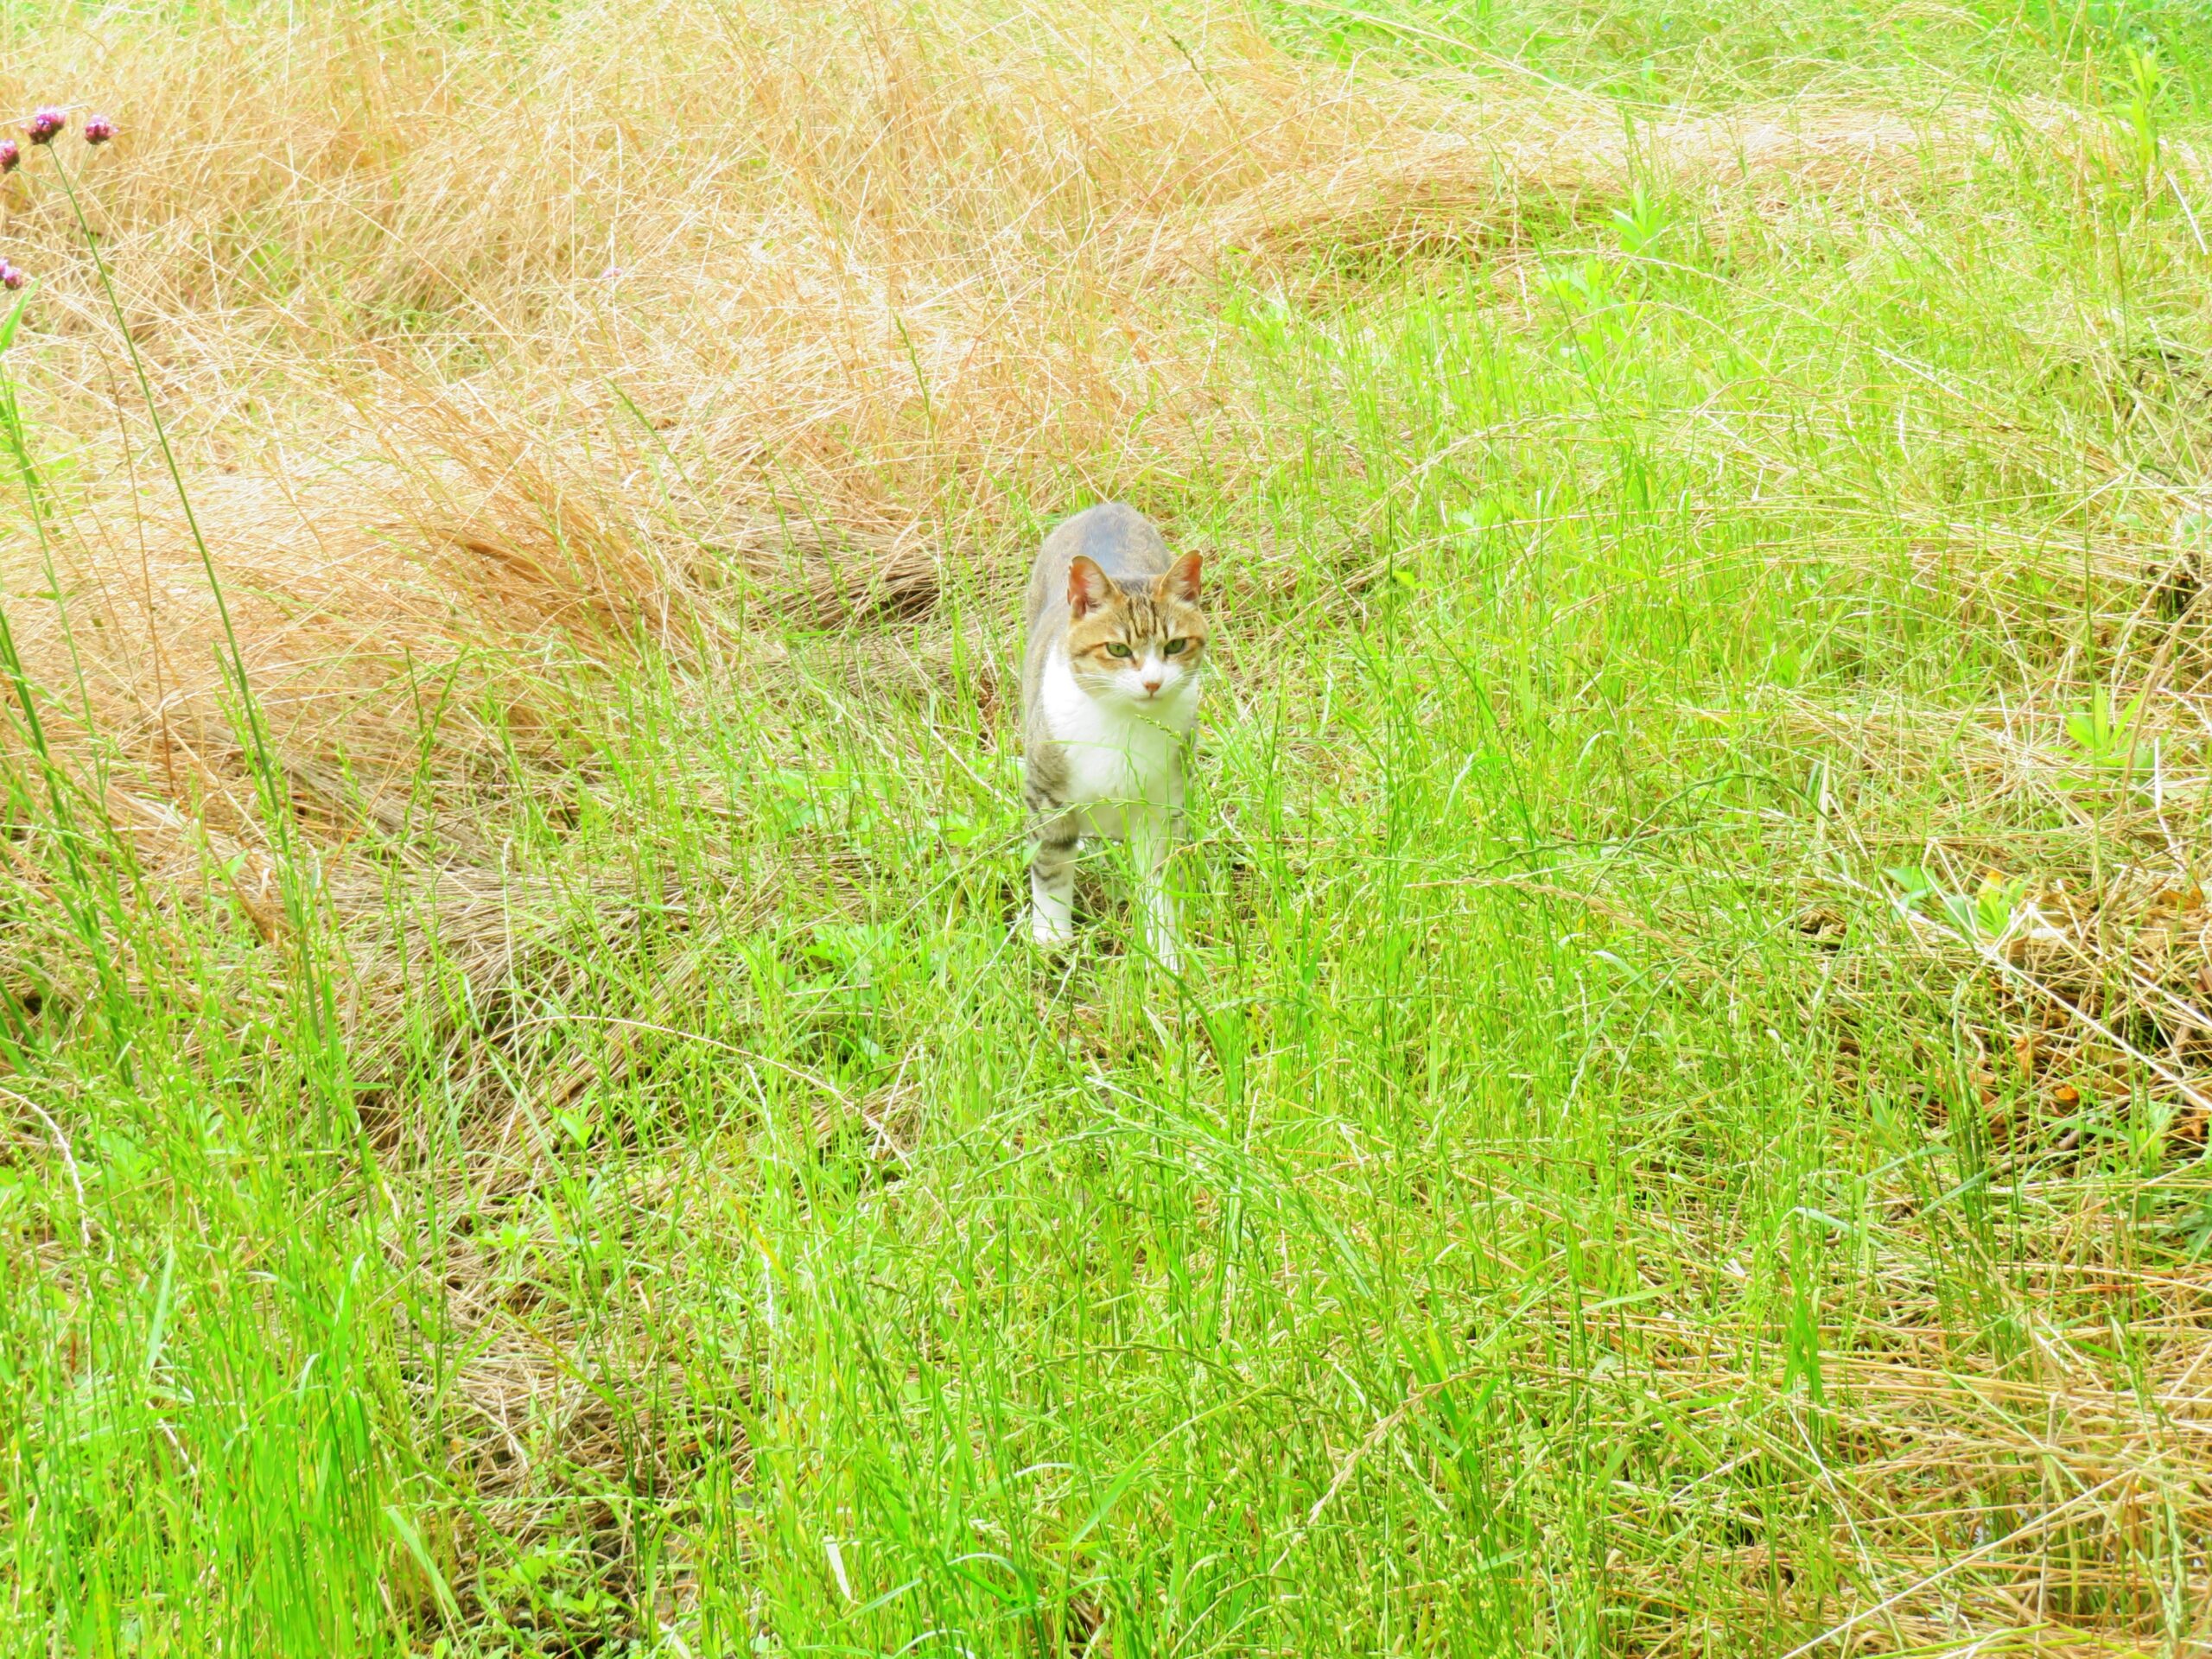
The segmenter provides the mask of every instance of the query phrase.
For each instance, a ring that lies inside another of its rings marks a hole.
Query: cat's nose
[[[1143,678],[1141,683],[1147,696],[1155,695],[1160,689],[1163,680],[1160,677]]]

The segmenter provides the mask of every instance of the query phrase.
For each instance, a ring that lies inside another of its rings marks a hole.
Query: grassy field
[[[742,0],[55,0],[0,9],[0,111],[105,111],[122,137],[96,150],[74,129],[0,181],[0,252],[26,274],[0,391],[0,1650],[27,1655],[2212,1655],[2212,918],[2201,885],[2212,858],[2212,16],[2184,0],[1194,0],[1162,8]],[[1129,499],[1206,557],[1218,653],[1197,765],[1182,976],[1131,950],[1122,872],[1086,869],[1081,948],[1051,963],[1025,943],[1016,712],[1019,581],[1043,528],[1103,495]]]

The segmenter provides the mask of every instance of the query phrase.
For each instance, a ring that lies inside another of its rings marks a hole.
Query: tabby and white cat
[[[1027,639],[1024,682],[1025,789],[1035,842],[1031,867],[1033,938],[1042,946],[1063,945],[1072,938],[1071,900],[1075,851],[1082,837],[1127,841],[1142,882],[1146,942],[1154,957],[1172,971],[1179,965],[1176,909],[1166,883],[1167,860],[1182,830],[1185,749],[1196,717],[1209,625],[1199,606],[1200,557],[1195,551],[1175,558],[1154,524],[1128,505],[1107,502],[1064,521],[1049,534],[1032,569],[1027,603]]]

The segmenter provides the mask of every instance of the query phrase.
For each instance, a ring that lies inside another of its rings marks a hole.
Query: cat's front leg
[[[1147,948],[1156,961],[1171,973],[1180,970],[1179,925],[1177,901],[1170,883],[1170,867],[1182,815],[1178,806],[1156,806],[1148,810],[1131,812],[1129,818],[1129,844],[1140,887]]]
[[[1072,903],[1075,858],[1079,830],[1077,814],[1069,809],[1039,811],[1035,821],[1035,842],[1030,864],[1033,938],[1039,946],[1058,948],[1073,942]]]

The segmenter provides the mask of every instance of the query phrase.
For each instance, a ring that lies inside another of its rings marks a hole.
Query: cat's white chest
[[[1122,833],[1122,809],[1135,805],[1169,810],[1179,806],[1182,794],[1181,747],[1196,715],[1196,684],[1160,707],[1140,706],[1093,698],[1077,683],[1065,658],[1056,654],[1046,668],[1040,692],[1048,730],[1063,753],[1068,770],[1065,799],[1070,805],[1085,808],[1088,833],[1116,837]]]

